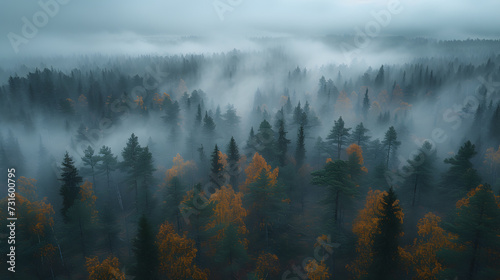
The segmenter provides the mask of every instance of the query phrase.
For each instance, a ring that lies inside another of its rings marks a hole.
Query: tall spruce
[[[342,147],[345,143],[346,144],[348,138],[350,134],[349,132],[352,128],[345,128],[345,124],[342,118],[340,116],[338,120],[334,122],[334,126],[327,137],[328,142],[336,146],[337,158],[337,159],[341,159],[340,158]]]
[[[152,280],[157,279],[158,259],[158,254],[155,243],[155,235],[151,225],[145,215],[142,215],[139,221],[137,235],[132,243],[135,262],[131,270],[131,274],[134,275],[136,280]]]
[[[63,207],[61,210],[65,223],[69,222],[68,211],[73,205],[76,199],[78,199],[80,189],[79,184],[83,181],[81,176],[78,175],[78,171],[74,164],[73,160],[66,151],[62,164],[62,168],[61,179],[60,179],[63,183],[60,189],[60,194],[63,198]]]
[[[292,143],[291,142],[290,140],[286,138],[285,123],[284,119],[280,119],[279,122],[278,140],[277,143],[277,158],[280,166],[282,166],[282,167],[286,165],[286,160],[288,148],[288,144]]]
[[[385,134],[385,135],[384,139],[382,143],[387,152],[386,157],[386,168],[389,168],[389,163],[391,156],[394,156],[397,150],[397,149],[401,144],[401,142],[397,140],[397,135],[396,131],[392,125]]]
[[[224,168],[220,158],[220,152],[217,145],[215,145],[215,147],[211,157],[210,182],[216,186],[218,188],[222,187],[224,184]]]
[[[235,140],[234,141],[234,137],[231,137],[228,148],[227,152],[228,156],[227,161],[228,161],[229,169],[228,171],[230,176],[230,184],[236,191],[236,189],[238,185],[239,174],[239,170],[238,161],[239,161],[241,157],[240,156],[238,147]]]
[[[295,158],[297,165],[298,170],[303,164],[306,157],[305,140],[304,126],[300,126],[299,130],[298,131],[297,144],[295,152]]]

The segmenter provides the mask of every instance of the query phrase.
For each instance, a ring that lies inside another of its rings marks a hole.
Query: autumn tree
[[[142,279],[146,280],[153,279],[157,279],[158,258],[159,260],[158,251],[155,242],[155,236],[151,225],[145,215],[142,215],[139,221],[137,235],[133,241],[132,244],[135,262],[131,269],[131,274],[135,276],[138,280]]]
[[[240,186],[240,190],[242,190],[245,194],[248,190],[248,186],[257,180],[263,169],[268,173],[268,177],[271,179],[271,183],[274,184],[277,182],[277,178],[279,173],[279,168],[275,168],[274,170],[271,170],[271,167],[266,161],[259,153],[254,153],[252,160],[248,166],[245,170],[246,178],[245,182]]]
[[[61,175],[63,183],[60,189],[60,193],[63,198],[63,208],[60,210],[66,223],[69,221],[67,213],[69,209],[73,206],[74,202],[78,197],[79,193],[79,186],[78,184],[82,182],[82,177],[78,175],[78,171],[74,164],[73,159],[69,155],[66,151],[62,165],[62,171]]]
[[[445,258],[445,265],[450,266],[441,274],[446,277],[457,275],[466,279],[497,279],[500,275],[500,270],[498,265],[500,262],[500,248],[499,244],[500,228],[500,196],[495,196],[489,185],[480,185],[468,191],[467,195],[456,203],[456,211],[445,228],[450,232],[458,237],[451,241],[458,246],[464,246],[454,250],[446,250],[442,256]]]
[[[86,263],[85,263],[87,271],[89,275],[89,280],[99,280],[108,279],[125,280],[125,274],[120,271],[120,263],[117,257],[108,256],[101,264],[97,256],[95,256],[91,258],[86,258]]]
[[[439,252],[444,249],[459,249],[453,242],[457,237],[443,229],[441,226],[442,221],[440,217],[429,211],[422,219],[420,219],[417,225],[418,229],[418,237],[414,239],[413,244],[408,248],[408,252],[403,252],[402,257],[403,261],[410,265],[414,279],[431,280],[435,280],[439,279],[439,274],[446,268],[443,265],[443,261],[438,255]]]
[[[257,279],[262,279],[264,280],[269,279],[273,279],[277,276],[280,271],[280,266],[278,257],[274,254],[263,251],[258,254],[256,264],[256,268],[254,274]]]
[[[195,242],[184,235],[182,236],[176,233],[173,226],[170,223],[166,222],[161,225],[158,233],[156,236],[156,245],[158,252],[159,268],[159,272],[162,279],[185,279],[204,280],[208,279],[209,270],[201,270],[194,262],[198,250],[195,247]],[[149,257],[145,256],[144,260],[147,261]],[[146,279],[153,279],[151,278],[143,278]]]
[[[397,149],[401,144],[401,142],[397,140],[397,135],[396,131],[392,125],[385,134],[384,139],[382,143],[387,152],[386,157],[386,168],[389,168],[389,161],[391,157],[392,156],[396,154]]]
[[[337,155],[337,159],[340,159],[340,156],[342,147],[346,142],[350,134],[349,132],[352,128],[345,128],[345,125],[343,120],[340,116],[338,120],[334,122],[334,126],[330,132],[326,139],[328,140],[329,144],[333,144],[336,145]]]
[[[329,272],[329,269],[323,261],[317,262],[319,261],[314,260],[310,260],[306,265],[305,270],[307,274],[308,279],[315,280],[325,280],[330,279],[331,275]]]

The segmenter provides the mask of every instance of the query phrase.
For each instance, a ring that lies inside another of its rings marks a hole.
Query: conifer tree
[[[95,181],[95,169],[98,164],[101,160],[99,156],[100,155],[94,155],[94,149],[89,145],[85,151],[84,152],[84,157],[81,158],[85,166],[89,166],[92,176],[93,181],[92,181],[94,188],[96,188]]]
[[[62,178],[63,184],[60,189],[60,193],[63,198],[63,207],[61,210],[65,222],[68,222],[69,220],[67,213],[69,209],[73,205],[75,201],[79,196],[79,190],[80,192],[79,184],[83,181],[81,176],[78,175],[78,171],[74,164],[73,160],[66,151],[62,165],[62,172],[61,176]]]
[[[305,141],[304,127],[300,126],[298,133],[296,150],[295,151],[295,159],[297,164],[297,168],[300,168],[304,162],[305,158],[306,158]]]
[[[347,143],[347,137],[349,137],[351,128],[345,128],[345,124],[342,118],[340,116],[338,120],[334,122],[334,126],[330,132],[326,139],[328,140],[330,144],[335,144],[337,149],[337,159],[340,159],[341,150],[343,145]]]
[[[217,188],[219,188],[224,185],[224,168],[220,158],[220,152],[217,145],[215,145],[215,147],[211,157],[211,167],[210,182],[214,184]]]
[[[229,144],[227,154],[228,152],[228,158],[229,170],[228,170],[230,177],[230,184],[233,188],[237,188],[238,185],[239,173],[238,161],[240,160],[240,156],[238,147],[235,140],[234,139],[232,136]]]
[[[142,215],[139,221],[137,235],[133,241],[133,250],[135,261],[135,263],[132,268],[131,274],[135,276],[135,279],[153,280],[157,279],[158,259],[158,254],[155,242],[155,235],[149,222],[145,215]]]
[[[392,155],[394,155],[397,150],[397,149],[401,144],[401,142],[397,140],[397,135],[396,131],[392,125],[385,134],[385,135],[384,139],[382,143],[386,150],[387,150],[386,159],[386,168],[389,168],[389,161]]]
[[[277,155],[278,161],[280,166],[284,167],[286,163],[286,159],[288,148],[288,144],[292,143],[291,142],[290,140],[286,138],[285,123],[283,119],[279,120],[279,128],[277,146]]]

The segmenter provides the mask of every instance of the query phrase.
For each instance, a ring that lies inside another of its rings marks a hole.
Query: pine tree
[[[208,113],[207,111],[203,120],[203,129],[204,131],[208,136],[212,137],[215,132],[216,125],[212,117],[208,115]]]
[[[241,237],[237,230],[236,226],[230,223],[225,229],[225,233],[223,238],[218,242],[215,257],[215,262],[220,264],[222,266],[224,274],[229,274],[231,279],[237,279],[236,274],[246,262],[248,258],[245,247],[240,241]]]
[[[250,130],[248,139],[247,139],[245,148],[247,157],[250,157],[257,151],[256,148],[257,143],[256,138],[253,127],[251,127],[251,130]]]
[[[421,192],[426,194],[432,189],[434,182],[434,178],[433,174],[435,169],[434,165],[436,160],[436,150],[433,148],[431,142],[425,141],[421,148],[419,148],[417,155],[407,161],[407,165],[403,167],[403,171],[407,175],[405,185],[411,188],[412,197],[412,201],[411,205],[415,207],[417,192]]]
[[[458,275],[460,279],[498,279],[500,276],[500,268],[498,265],[500,261],[500,244],[499,240],[500,232],[500,198],[495,196],[489,185],[481,185],[469,191],[465,197],[456,203],[457,208],[455,213],[452,217],[450,223],[446,224],[446,229],[458,237],[451,241],[457,245],[457,249],[444,251],[442,255],[448,268],[443,273],[444,277],[454,276]]]
[[[97,170],[101,173],[102,173],[106,174],[106,178],[108,194],[111,190],[110,189],[110,176],[117,166],[118,163],[117,156],[114,156],[111,150],[111,148],[104,145],[105,146],[102,146],[99,152],[99,156],[101,160],[100,164],[97,165]],[[120,193],[118,187],[116,187],[118,201],[123,211],[123,206]]]
[[[215,185],[218,189],[219,188],[224,185],[224,168],[220,158],[220,152],[217,145],[215,145],[215,147],[211,157],[211,167],[210,182]]]
[[[288,148],[288,144],[292,143],[291,142],[290,140],[286,138],[285,123],[283,119],[282,119],[280,120],[279,121],[279,128],[277,146],[277,156],[279,164],[279,166],[283,166],[282,167],[286,165],[286,159]]]
[[[238,163],[240,159],[240,156],[237,144],[233,137],[231,137],[231,139],[229,143],[227,154],[228,154],[228,158],[229,170],[228,170],[230,177],[230,184],[233,188],[237,188],[238,184],[239,172],[239,168]]]
[[[305,142],[304,126],[300,126],[298,133],[296,150],[295,151],[295,158],[297,165],[298,170],[302,165],[303,164],[306,157]]]
[[[339,223],[340,201],[340,196],[343,195],[347,197],[352,196],[357,194],[357,190],[355,189],[355,185],[348,173],[348,166],[346,162],[341,160],[329,161],[322,170],[316,171],[311,174],[313,176],[312,183],[316,185],[324,186],[326,188],[322,203],[326,205],[329,210],[326,215],[326,227],[331,233]]]
[[[132,268],[131,274],[135,276],[135,279],[145,279],[143,280],[157,279],[158,259],[158,254],[157,249],[155,243],[155,236],[152,228],[148,220],[145,215],[142,215],[139,221],[137,235],[132,243],[135,261],[135,263]]]
[[[84,157],[81,158],[84,165],[85,166],[89,166],[92,176],[93,181],[92,181],[94,188],[96,188],[95,181],[95,169],[98,164],[101,160],[99,156],[98,155],[94,155],[94,149],[89,145],[85,151],[84,152]]]
[[[384,70],[383,65],[382,65],[379,70],[374,82],[376,87],[380,89],[384,84],[385,79],[384,74]]]
[[[402,234],[402,217],[399,217],[398,213],[401,212],[401,208],[397,202],[397,198],[395,193],[391,187],[387,193],[383,198],[382,205],[377,226],[378,229],[373,238],[373,244],[372,248],[373,256],[373,261],[369,270],[369,278],[372,279],[382,280],[389,279],[397,279],[398,274],[401,263],[400,256],[398,250],[399,239]]]
[[[389,161],[391,157],[397,150],[397,149],[401,144],[401,142],[397,140],[397,134],[393,126],[391,126],[385,134],[385,135],[384,139],[382,143],[386,150],[387,150],[386,159],[386,168],[389,168]]]
[[[453,157],[445,159],[444,163],[452,165],[444,175],[442,182],[442,184],[446,190],[452,191],[459,196],[463,196],[468,191],[476,186],[480,183],[481,179],[476,169],[474,169],[471,160],[477,153],[475,146],[468,140],[463,146],[461,146],[457,154]]]
[[[80,191],[79,184],[83,181],[81,176],[78,175],[77,169],[74,165],[73,159],[69,155],[66,151],[62,165],[62,171],[61,175],[63,183],[60,189],[60,194],[63,198],[63,208],[60,210],[66,223],[70,220],[67,214],[70,207],[72,207],[76,199],[78,199]]]
[[[342,145],[346,143],[347,139],[347,137],[349,137],[351,128],[345,128],[345,125],[343,120],[340,116],[338,120],[334,122],[334,126],[330,132],[326,139],[328,140],[330,144],[335,144],[337,149],[337,159],[340,159],[341,149],[342,149]]]
[[[364,127],[363,123],[361,121],[361,123],[357,125],[354,131],[352,133],[350,142],[355,143],[359,146],[365,148],[371,137],[367,135],[368,129]]]
[[[144,206],[146,211],[150,211],[150,193],[149,189],[153,184],[155,180],[153,176],[153,172],[157,170],[154,167],[154,160],[152,154],[149,150],[149,147],[145,146],[147,147],[141,149],[137,162],[137,171],[136,169],[137,176],[141,181],[141,188],[142,188],[140,193],[144,196]]]

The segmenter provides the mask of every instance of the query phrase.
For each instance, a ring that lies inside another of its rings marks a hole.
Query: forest
[[[379,40],[376,46],[402,55],[384,61],[384,55],[344,63],[326,60],[317,64],[319,53],[299,57],[287,39],[255,39],[262,49],[164,55],[82,55],[27,59],[0,66],[0,171],[0,220],[1,279],[322,279],[500,279],[500,40],[439,40],[390,37]],[[9,206],[15,207],[15,275],[8,272],[13,228],[8,227]],[[327,45],[336,38],[326,37],[321,40]]]

